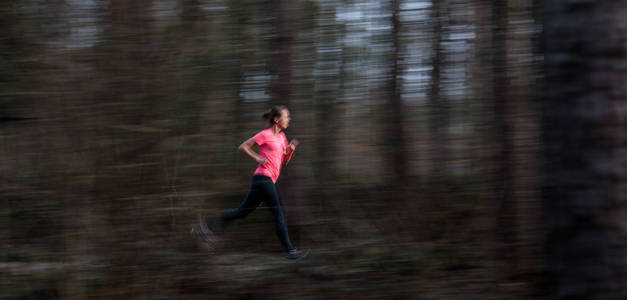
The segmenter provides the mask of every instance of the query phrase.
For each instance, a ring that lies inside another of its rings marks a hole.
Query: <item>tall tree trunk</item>
[[[272,0],[272,13],[274,18],[273,23],[275,34],[272,40],[272,46],[271,50],[272,56],[270,60],[271,65],[269,69],[273,79],[270,86],[273,105],[285,105],[293,109],[294,103],[291,98],[292,92],[292,45],[293,41],[292,30],[292,25],[289,19],[289,0]],[[287,219],[290,230],[290,236],[295,244],[298,244],[300,229],[297,225],[302,215],[298,209],[291,208],[303,206],[303,201],[297,192],[297,190],[295,178],[299,177],[296,168],[290,168],[284,165],[279,180],[280,194],[283,199],[283,203],[287,206]],[[298,138],[299,130],[299,125],[293,125],[287,131],[287,135],[288,139]],[[293,111],[294,116],[298,116],[299,112]],[[298,151],[294,159],[296,162],[298,155]]]
[[[627,70],[625,66],[627,55],[625,44],[627,37],[627,1],[593,1],[553,0],[544,2],[544,32],[546,89],[543,103],[543,121],[545,170],[543,202],[546,214],[546,240],[547,288],[552,299],[627,299],[627,166],[626,162],[627,144]]]
[[[270,69],[274,79],[271,84],[271,89],[272,99],[274,104],[280,104],[290,106],[291,96],[291,75],[292,66],[291,62],[292,52],[292,39],[291,27],[289,19],[288,0],[272,0],[273,28],[274,26],[275,35],[272,40],[272,46],[271,50],[272,56]]]
[[[538,67],[534,57],[533,41],[537,36],[538,32],[532,15],[533,3],[529,0],[522,1],[508,1],[507,32],[507,72],[509,80],[508,87],[508,109],[507,117],[512,131],[510,137],[512,149],[510,153],[510,183],[512,208],[511,213],[513,226],[514,244],[515,252],[510,279],[525,282],[526,292],[530,297],[535,292],[540,262],[537,254],[540,246],[539,237],[540,209],[541,205],[537,189],[538,183],[539,166],[538,157],[539,117],[532,100],[539,89],[535,78]]]
[[[514,119],[511,102],[517,100],[511,98],[508,59],[508,1],[503,1],[492,2],[492,44],[493,56],[492,60],[493,84],[493,101],[495,110],[496,140],[495,144],[499,146],[495,161],[496,165],[495,175],[496,181],[496,193],[497,219],[496,226],[498,238],[497,256],[501,267],[501,278],[512,278],[518,267],[518,262],[516,242],[516,219],[515,210],[517,203],[513,192],[514,179],[513,175],[515,164],[513,155],[514,147],[514,130],[513,125]]]
[[[341,94],[340,85],[342,66],[341,29],[335,20],[336,12],[336,4],[328,2],[320,5],[318,23],[316,29],[316,47],[317,57],[315,83],[316,135],[315,146],[316,158],[314,162],[315,188],[312,195],[318,204],[318,212],[320,219],[333,220],[341,220],[337,217],[340,212],[335,185],[338,179],[337,165],[339,124],[338,98]],[[336,222],[326,224],[323,230],[339,232]]]
[[[407,155],[407,149],[404,130],[404,111],[401,96],[401,89],[400,82],[402,77],[400,64],[401,56],[401,37],[400,4],[401,0],[390,0],[392,35],[391,39],[393,48],[390,60],[391,65],[388,82],[388,100],[386,104],[385,115],[385,130],[384,137],[387,141],[386,146],[387,157],[391,171],[390,178],[394,187],[404,187],[407,183],[407,166],[408,162]]]
[[[440,172],[444,172],[445,168],[447,152],[445,148],[447,140],[448,112],[445,99],[442,98],[441,91],[441,71],[444,59],[444,55],[442,49],[442,42],[444,18],[442,13],[446,6],[446,1],[432,1],[433,27],[432,38],[432,47],[431,64],[432,68],[431,75],[431,81],[428,93],[430,111],[429,130],[431,134],[431,139],[432,146],[430,147],[431,157],[433,157],[433,162],[431,168],[430,177],[435,174],[439,178]],[[436,183],[431,179],[431,184]]]
[[[112,0],[104,7],[105,23],[110,24],[102,35],[109,39],[103,58],[116,63],[100,63],[97,71],[106,83],[107,89],[97,96],[97,101],[122,104],[118,107],[111,107],[110,110],[98,113],[102,127],[133,124],[140,125],[150,121],[150,116],[155,113],[153,109],[156,95],[150,93],[155,90],[154,80],[156,63],[153,41],[152,21],[150,13],[151,0],[129,2],[121,0]],[[130,287],[118,290],[120,297],[129,298],[133,292],[131,287],[140,280],[136,272],[129,272],[129,267],[135,263],[141,250],[131,237],[135,235],[144,236],[137,231],[148,224],[136,222],[147,220],[141,218],[141,212],[135,209],[136,201],[120,200],[131,195],[135,196],[146,194],[148,189],[154,191],[155,184],[161,183],[159,172],[142,170],[145,175],[138,178],[134,176],[135,172],[123,174],[107,171],[112,166],[117,165],[134,164],[160,141],[160,136],[131,131],[124,135],[114,136],[110,131],[99,129],[100,138],[110,138],[113,142],[108,147],[135,149],[124,154],[108,149],[97,149],[92,168],[96,170],[94,192],[98,201],[105,204],[106,223],[111,225],[103,233],[110,249],[116,250],[105,252],[106,259],[112,266],[108,273],[107,283],[111,286]],[[136,109],[127,109],[134,106],[128,104],[135,104]],[[135,222],[134,226],[127,225]]]

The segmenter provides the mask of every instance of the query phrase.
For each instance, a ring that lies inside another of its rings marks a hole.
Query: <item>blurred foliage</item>
[[[524,299],[535,292],[533,276],[539,268],[536,178],[537,117],[533,102],[538,59],[533,46],[538,33],[530,1],[505,1],[506,21],[500,24],[491,3],[483,1],[364,1],[314,0],[235,1],[231,0],[53,1],[25,0],[0,3],[0,194],[4,200],[0,214],[2,299],[230,299],[249,298]],[[204,249],[188,232],[199,214],[208,215],[237,206],[246,193],[255,163],[236,151],[240,143],[265,127],[260,114],[281,99],[291,108],[293,121],[286,134],[301,141],[298,151],[280,179],[291,237],[298,248],[313,248],[309,257],[297,263],[283,261],[268,212],[263,207],[228,230],[215,250]],[[502,220],[502,195],[510,196],[513,207]],[[516,256],[503,258],[502,245],[516,247]],[[500,229],[512,227],[512,239],[503,239]],[[393,167],[401,153],[402,177]],[[496,51],[505,51],[504,61],[495,60]],[[495,30],[508,41],[499,44]],[[503,177],[503,164],[510,176]]]

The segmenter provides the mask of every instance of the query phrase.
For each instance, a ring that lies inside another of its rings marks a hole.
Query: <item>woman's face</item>
[[[281,111],[281,116],[277,118],[276,119],[276,124],[280,127],[278,128],[284,129],[288,128],[291,119],[289,110],[285,109]]]

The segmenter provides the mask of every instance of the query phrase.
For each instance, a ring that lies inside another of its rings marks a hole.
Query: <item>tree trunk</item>
[[[430,181],[432,185],[434,182],[432,176],[437,174],[439,178],[440,172],[444,172],[446,161],[446,128],[448,124],[448,117],[445,100],[441,95],[441,70],[443,62],[442,40],[443,30],[443,20],[442,11],[447,2],[433,1],[432,4],[433,21],[432,46],[431,64],[432,68],[431,75],[431,83],[428,92],[430,111],[429,132],[432,134],[430,139],[432,144],[430,150],[433,161],[431,168]]]
[[[318,204],[319,219],[324,219],[332,222],[326,222],[323,230],[337,232],[342,234],[337,221],[342,220],[339,216],[342,203],[338,201],[336,185],[339,179],[337,170],[339,133],[340,132],[338,99],[341,94],[340,84],[342,71],[341,29],[335,20],[336,12],[336,3],[324,3],[320,5],[316,33],[316,61],[315,92],[316,126],[315,157],[313,169],[315,177],[315,187],[312,196]]]
[[[291,98],[292,92],[292,47],[293,39],[291,27],[292,25],[289,19],[289,0],[273,0],[271,7],[272,9],[274,33],[272,40],[271,50],[272,56],[269,61],[271,65],[269,68],[270,74],[273,78],[270,87],[272,99],[272,105],[285,105],[293,110],[294,103]],[[287,220],[290,233],[290,237],[295,245],[299,244],[300,228],[297,226],[302,214],[298,209],[293,209],[303,205],[303,199],[299,195],[296,185],[296,180],[299,176],[297,169],[289,166],[283,166],[279,183],[279,191],[283,202],[286,207],[287,213]],[[302,122],[305,120],[300,120],[292,125],[287,131],[287,135],[288,139],[298,138],[300,132],[298,122]],[[297,150],[294,160],[290,164],[298,160],[298,154],[299,150]],[[292,111],[295,117],[299,115],[299,111]]]
[[[152,1],[148,0],[133,2],[114,0],[104,7],[105,23],[110,24],[102,34],[109,39],[103,59],[116,62],[98,64],[97,74],[105,83],[107,89],[95,97],[98,101],[122,104],[97,114],[101,127],[123,125],[142,125],[149,121],[154,112],[156,94],[151,94],[156,88],[155,83],[156,53],[152,44],[154,38],[152,24],[152,17],[149,11]],[[107,273],[106,285],[128,287],[117,291],[127,299],[132,294],[131,287],[141,280],[136,272],[129,272],[128,267],[136,263],[137,253],[144,249],[138,249],[138,244],[129,242],[129,236],[140,236],[139,231],[147,223],[139,223],[141,212],[133,208],[137,202],[120,199],[132,195],[142,195],[154,190],[154,186],[162,182],[158,171],[142,171],[149,175],[134,177],[134,171],[123,174],[107,171],[111,166],[137,163],[137,161],[149,153],[160,140],[160,136],[130,131],[126,140],[120,136],[113,138],[112,147],[121,147],[126,143],[126,149],[135,149],[122,154],[109,148],[96,149],[96,155],[93,162],[93,170],[97,170],[94,180],[94,193],[97,201],[103,203],[107,227],[102,234],[108,248],[116,250],[105,252],[105,260],[113,265]],[[109,138],[114,135],[109,131],[100,129],[98,138]],[[135,104],[136,109],[129,109],[124,104]],[[122,226],[125,230],[119,231]]]
[[[516,166],[513,156],[514,146],[514,132],[513,123],[514,119],[511,102],[516,100],[511,98],[507,56],[508,48],[508,1],[499,1],[492,4],[492,43],[493,57],[492,61],[493,81],[493,100],[495,112],[496,143],[500,148],[496,156],[496,184],[495,188],[496,192],[497,218],[496,226],[499,240],[497,257],[501,266],[501,279],[512,278],[518,268],[518,259],[516,243],[516,228],[515,208],[517,204],[514,194],[513,187],[514,183],[513,170]]]
[[[272,13],[274,17],[273,24],[275,35],[272,40],[272,46],[271,50],[272,56],[270,69],[274,79],[271,84],[271,91],[273,104],[278,104],[290,106],[291,96],[291,76],[292,38],[291,34],[288,10],[288,0],[272,0]]]
[[[390,58],[391,67],[388,82],[388,100],[385,111],[385,129],[384,138],[388,141],[385,145],[391,173],[392,186],[396,187],[395,190],[406,185],[408,176],[407,167],[408,162],[407,155],[407,149],[404,130],[404,110],[401,97],[401,92],[400,81],[402,77],[400,64],[401,56],[401,38],[400,33],[401,29],[400,12],[399,12],[401,0],[390,0],[391,7],[392,43],[393,51]]]
[[[627,1],[578,1],[554,0],[544,2],[544,32],[546,89],[543,104],[543,121],[545,170],[543,202],[546,214],[546,239],[547,289],[551,299],[627,299],[627,168],[626,160],[627,146],[627,88],[627,78],[625,42],[627,38]]]

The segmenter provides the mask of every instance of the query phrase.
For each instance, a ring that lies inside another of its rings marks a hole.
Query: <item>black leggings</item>
[[[274,217],[276,233],[279,239],[286,251],[294,249],[290,241],[285,220],[285,216],[277,189],[275,185],[269,177],[260,175],[254,175],[252,179],[251,187],[245,199],[238,208],[225,211],[220,215],[220,222],[223,228],[233,220],[245,217],[257,208],[261,202],[265,202],[271,210]]]

